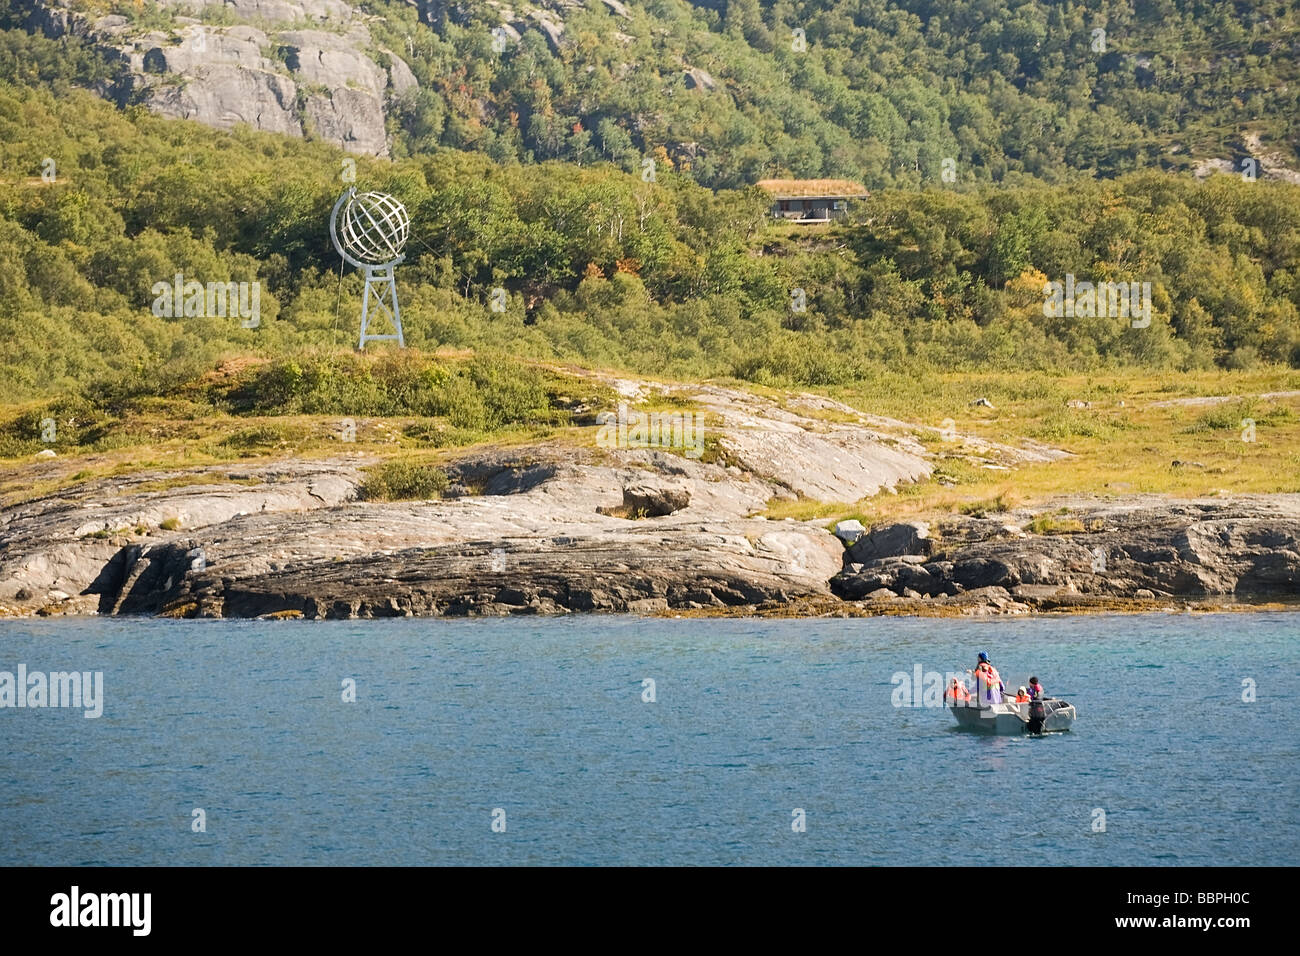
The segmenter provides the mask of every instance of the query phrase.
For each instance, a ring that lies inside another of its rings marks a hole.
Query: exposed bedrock
[[[1300,598],[1300,495],[1275,495],[1173,502],[1154,498],[1105,503],[1081,502],[1047,518],[1045,533],[1033,533],[1032,514],[1016,512],[990,518],[949,517],[932,527],[910,522],[873,529],[845,553],[846,567],[830,584],[835,593],[845,599],[952,596],[981,589],[999,588],[1030,605],[1068,603],[1072,595],[1142,600],[1231,597],[1246,601]]]
[[[474,453],[448,466],[451,497],[434,501],[364,502],[354,500],[365,460],[345,460],[209,470],[211,484],[188,484],[193,475],[153,474],[92,484],[0,511],[0,604],[11,613],[166,613],[182,615],[251,616],[288,611],[310,617],[521,613],[723,607],[829,595],[827,582],[842,566],[841,545],[818,524],[750,518],[784,490],[763,479],[659,450],[590,450],[542,447]]]
[[[931,467],[919,442],[866,423],[826,422],[737,390],[685,385],[707,410],[705,429],[724,453],[708,460],[688,447],[577,447],[565,441],[511,449],[469,448],[444,463],[448,484],[441,500],[370,502],[356,500],[370,458],[223,466],[95,480],[0,510],[0,613],[73,613],[336,617],[721,608],[832,597],[828,582],[842,568],[843,546],[819,521],[764,520],[770,501],[804,496],[844,502],[928,475]],[[57,462],[28,465],[38,476]]]
[[[762,518],[775,499],[850,503],[931,474],[931,460],[911,425],[868,416],[817,396],[789,396],[781,403],[717,385],[675,387],[697,409],[710,449],[576,446],[565,440],[524,447],[467,449],[444,461],[448,487],[440,500],[373,502],[357,500],[371,458],[358,456],[214,466],[93,479],[0,508],[0,613],[340,618],[409,615],[553,614],[580,611],[712,610],[783,606],[810,613],[866,612],[1005,613],[1110,602],[1208,598],[1250,603],[1294,598],[1300,589],[1300,495],[1174,501],[1156,498],[1056,501],[1050,510],[895,522],[867,529],[846,548],[821,521]],[[1018,448],[985,444],[980,453],[1000,462],[1050,461],[1061,453],[1039,446]],[[24,465],[23,478],[47,481],[80,465],[57,458]],[[609,379],[631,404],[659,385]]]
[[[101,90],[121,104],[138,102],[160,116],[193,120],[222,130],[245,124],[257,130],[299,137],[309,134],[358,154],[385,156],[390,152],[384,117],[398,99],[419,86],[407,63],[393,51],[376,46],[363,14],[352,4],[335,0],[157,0],[158,16],[169,19],[167,29],[144,29],[118,14],[99,16],[74,9],[64,0],[21,0],[29,29],[55,37],[71,33],[87,38],[101,53],[124,68],[115,88]],[[227,25],[204,24],[192,14],[219,11]]]

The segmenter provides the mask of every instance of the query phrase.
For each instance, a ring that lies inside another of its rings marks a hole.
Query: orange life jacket
[[[1029,702],[1030,698],[1027,694],[1022,694],[1018,693],[1015,699],[1015,702],[1020,703],[1025,702]]]

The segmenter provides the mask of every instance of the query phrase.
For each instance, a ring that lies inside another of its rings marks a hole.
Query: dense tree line
[[[1033,179],[1060,182],[1076,170],[1105,177],[1152,168],[1188,169],[1203,158],[1240,163],[1258,135],[1268,156],[1296,165],[1300,134],[1300,9],[1285,0],[1076,0],[661,0],[626,4],[627,17],[596,0],[563,11],[564,33],[557,49],[534,27],[497,51],[491,31],[500,24],[500,5],[484,0],[363,0],[377,60],[394,51],[409,64],[421,86],[393,104],[389,124],[398,156],[419,155],[441,147],[482,153],[498,161],[612,163],[632,173],[648,158],[712,188],[739,188],[769,176],[853,177],[873,188],[940,184],[947,160],[959,186]],[[80,49],[63,64],[26,65],[16,75],[102,85],[116,67]],[[131,19],[140,31],[168,29],[179,10],[136,0],[69,0],[97,16],[112,11]],[[193,12],[217,27],[232,24],[229,8],[209,4]],[[23,16],[0,11],[0,26],[19,26]],[[421,18],[421,9],[440,13],[432,25]]]
[[[597,0],[566,16],[565,39],[556,52],[535,29],[496,53],[489,36],[500,15],[486,0],[459,0],[432,30],[402,0],[372,0],[367,6],[386,18],[372,29],[394,50],[404,50],[423,87],[401,109],[397,148],[411,155],[441,145],[526,161],[612,162],[631,172],[648,156],[675,167],[707,186],[736,188],[773,175],[852,177],[874,188],[940,183],[946,158],[962,183],[1015,180],[1023,175],[1058,181],[1074,169],[1107,176],[1154,167],[1187,168],[1196,157],[1238,161],[1247,155],[1246,129],[1292,161],[1300,144],[1300,12],[1285,0],[1066,0],[696,0],[650,0],[620,17]],[[685,67],[704,69],[716,82],[713,89],[687,81]]]
[[[857,206],[849,222],[807,233],[769,221],[766,196],[754,188],[714,191],[671,171],[649,183],[610,164],[496,162],[484,154],[444,150],[392,162],[360,161],[356,184],[393,192],[412,210],[413,232],[399,276],[408,343],[425,348],[452,346],[682,375],[733,375],[761,382],[835,383],[914,363],[943,368],[1081,368],[1128,364],[1167,369],[1300,362],[1300,187],[1216,175],[1205,182],[1159,172],[976,189],[884,190]],[[0,82],[0,374],[10,399],[114,380],[152,387],[195,374],[233,351],[283,355],[308,346],[347,345],[355,336],[360,280],[350,269],[342,277],[324,225],[341,188],[345,154],[324,145],[243,131],[228,134],[112,106],[51,76],[30,85]],[[1112,317],[1047,318],[1042,287],[1071,274],[1090,281],[1149,281],[1154,305],[1152,326],[1140,330]],[[261,325],[253,330],[228,317],[154,315],[152,288],[179,273],[196,280],[261,282]],[[0,54],[39,74],[60,43],[9,33]]]

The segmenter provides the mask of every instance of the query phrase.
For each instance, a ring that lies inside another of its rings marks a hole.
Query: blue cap
[[[986,653],[981,651],[978,656],[979,661],[988,661],[988,657]]]

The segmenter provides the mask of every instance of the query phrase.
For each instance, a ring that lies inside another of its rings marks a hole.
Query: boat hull
[[[1019,735],[1029,732],[1029,703],[1006,702],[983,707],[958,705],[950,707],[960,728],[996,735]],[[1041,733],[1063,732],[1070,730],[1076,717],[1075,707],[1063,701],[1049,700],[1047,704],[1047,714],[1043,722]]]

